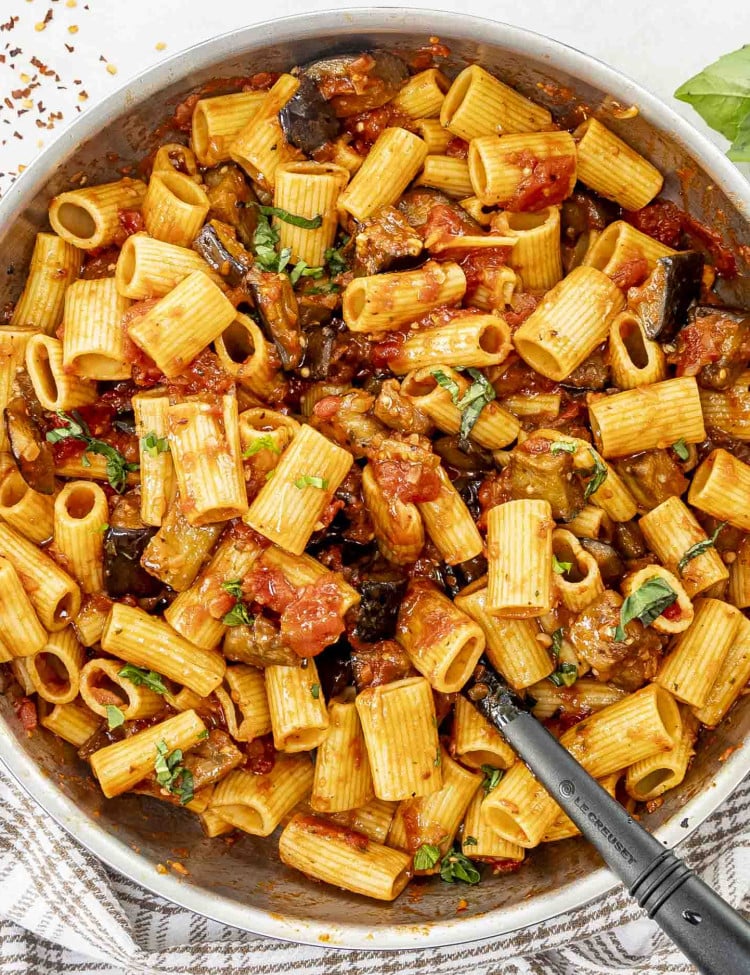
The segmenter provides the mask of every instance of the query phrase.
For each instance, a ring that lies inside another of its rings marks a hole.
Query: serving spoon
[[[695,875],[674,852],[666,848],[626,812],[525,707],[524,701],[513,692],[484,657],[461,692],[493,726],[498,729],[524,763],[595,848],[638,903],[703,975],[750,975],[750,924],[712,889]]]

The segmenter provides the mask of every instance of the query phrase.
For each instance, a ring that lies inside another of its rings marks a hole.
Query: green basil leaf
[[[578,671],[577,666],[573,663],[562,662],[558,667],[548,678],[555,686],[572,686],[576,681],[578,677]]]
[[[125,715],[119,707],[110,704],[106,706],[106,713],[108,729],[112,730],[123,725],[125,721]]]
[[[324,260],[332,276],[336,276],[343,273],[348,270],[348,264],[343,255],[343,250],[349,242],[350,238],[346,237],[338,248],[327,248],[324,253]]]
[[[118,672],[118,676],[122,677],[131,681],[135,686],[144,686],[157,693],[162,695],[167,693],[167,689],[162,676],[155,672],[144,669],[131,664],[125,664],[122,669]]]
[[[734,162],[750,162],[750,111],[739,124],[736,137],[727,153],[728,158]]]
[[[574,454],[578,447],[572,443],[561,441],[554,441],[550,448],[550,453],[557,455],[564,453],[570,454]]]
[[[594,461],[594,467],[591,473],[591,478],[587,483],[584,492],[584,500],[586,500],[600,488],[608,476],[608,468],[594,451],[588,448]]]
[[[290,273],[290,278],[292,285],[296,285],[300,278],[305,277],[316,279],[321,278],[324,272],[324,267],[311,267],[304,261],[299,261],[293,268]]]
[[[281,208],[270,206],[259,205],[258,210],[266,217],[273,216],[289,224],[299,228],[311,230],[321,228],[323,216],[319,214],[312,218],[306,218],[299,215],[293,214]]]
[[[494,388],[483,374],[476,369],[468,368],[467,371],[474,381],[456,405],[462,413],[459,434],[462,439],[468,438],[483,409],[497,397]]]
[[[706,539],[696,543],[686,551],[677,564],[678,573],[682,576],[690,561],[699,556],[715,545],[717,539],[720,533],[728,522],[722,522],[717,527],[710,537]]]
[[[320,697],[320,683],[316,683],[311,686],[311,695],[314,699],[318,700]]]
[[[458,384],[450,377],[446,373],[439,369],[431,370],[431,374],[435,379],[439,386],[446,389],[450,394],[454,405],[457,405],[460,395],[460,390]]]
[[[551,654],[554,661],[558,660],[562,646],[564,631],[561,626],[552,633]]]
[[[282,452],[274,440],[270,435],[263,435],[253,441],[247,449],[243,452],[242,457],[245,459],[252,457],[262,450],[267,449],[278,455]]]
[[[482,784],[485,794],[489,794],[499,783],[505,774],[503,770],[487,764],[481,766],[481,770],[485,776]]]
[[[673,444],[672,448],[679,459],[685,462],[689,457],[689,450],[684,438],[681,438]]]
[[[572,562],[563,561],[559,561],[553,553],[553,572],[557,574],[563,575],[571,569],[573,564]]]
[[[222,618],[222,624],[229,626],[248,625],[252,623],[254,618],[251,615],[246,605],[242,602],[237,602],[234,607],[225,614]]]
[[[230,595],[239,600],[242,598],[242,579],[236,579],[232,580],[228,580],[222,583],[222,589]]]
[[[414,855],[413,865],[415,870],[428,870],[433,868],[437,863],[440,858],[440,850],[438,846],[430,844],[422,844],[416,851]]]
[[[644,626],[648,626],[667,608],[677,600],[677,594],[665,580],[658,576],[653,576],[625,599],[621,607],[620,616],[620,622],[615,631],[615,640],[622,641],[626,638],[625,629],[627,623],[634,619],[640,621]]]
[[[463,846],[478,846],[478,841],[476,837],[470,835],[463,838]]]
[[[141,445],[143,449],[150,457],[155,458],[161,453],[170,451],[169,440],[165,437],[159,437],[155,432],[151,431],[145,437],[141,438]]]
[[[328,486],[328,480],[319,476],[303,475],[295,480],[295,487],[301,490],[307,487],[313,487],[320,490],[325,490]]]
[[[57,416],[65,422],[65,427],[52,430],[46,434],[47,441],[54,444],[64,439],[77,439],[86,445],[81,461],[83,466],[90,467],[91,463],[86,454],[91,453],[106,457],[106,473],[110,484],[119,494],[125,490],[127,474],[139,470],[139,464],[128,462],[124,456],[113,446],[91,436],[89,428],[80,415],[74,410],[70,416],[61,411],[57,411]]]
[[[741,125],[750,111],[750,45],[745,45],[740,49],[722,56],[687,81],[674,92],[675,97],[691,105],[711,127],[732,141],[738,137]]]
[[[481,876],[475,865],[461,852],[457,850],[451,850],[443,859],[441,865],[441,878],[448,883],[453,883],[458,881],[473,885],[480,882]]]
[[[208,729],[204,729],[204,730],[197,734],[197,740],[205,740],[209,738],[209,733]]]

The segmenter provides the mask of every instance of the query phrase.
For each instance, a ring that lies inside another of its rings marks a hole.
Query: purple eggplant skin
[[[157,527],[145,525],[141,520],[139,513],[140,499],[137,492],[130,492],[117,503],[110,517],[110,523],[104,535],[104,585],[108,595],[113,598],[120,598],[126,595],[142,598],[155,597],[164,588],[161,582],[141,567],[140,560],[146,545],[157,531]]]
[[[390,568],[366,577],[356,586],[361,596],[355,632],[357,639],[367,643],[371,643],[394,638],[398,612],[408,584],[408,579],[397,570]]]
[[[343,693],[345,689],[354,683],[351,660],[351,647],[345,637],[341,637],[336,643],[328,646],[314,658],[323,694],[326,701]]]
[[[249,254],[247,263],[239,259],[238,255],[231,253],[217,229],[212,222],[204,225],[192,245],[193,249],[202,257],[211,268],[225,278],[231,287],[236,287],[242,283],[249,267],[252,263],[252,259]]]
[[[597,539],[582,536],[579,540],[584,550],[595,558],[603,581],[606,586],[615,586],[626,570],[624,562],[614,547],[607,543]]]
[[[33,410],[24,395],[16,395],[8,403],[4,411],[4,423],[12,454],[22,478],[31,489],[45,495],[52,495],[55,490],[55,469],[52,451],[33,415]]]
[[[300,78],[300,87],[294,95],[283,107],[279,113],[279,121],[287,141],[307,155],[311,155],[336,138],[340,131],[340,124],[331,106],[323,97],[314,81],[303,73]]]
[[[683,251],[658,259],[654,270],[648,280],[640,290],[640,294],[636,300],[638,314],[642,321],[647,337],[662,342],[670,342],[687,322],[688,310],[692,303],[698,300],[701,290],[704,261],[703,255],[695,251]]]
[[[374,64],[367,73],[367,79],[374,79],[375,84],[363,84],[359,94],[354,93],[335,95],[330,99],[330,105],[337,117],[346,117],[380,107],[394,97],[408,77],[408,67],[402,59],[391,52],[376,50],[337,55],[317,60],[303,66],[298,73],[310,79],[318,85],[332,80],[349,78],[351,68],[361,66],[363,57],[368,56],[374,60]]]

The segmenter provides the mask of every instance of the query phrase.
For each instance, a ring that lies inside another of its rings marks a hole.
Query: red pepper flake
[[[55,75],[54,69],[51,69],[35,56],[30,59],[31,64],[38,69],[41,74],[46,77],[50,77]]]
[[[19,16],[11,16],[8,21],[0,25],[0,31],[9,31],[13,29],[15,25],[19,20]],[[10,56],[14,56],[12,51]]]
[[[72,53],[75,51],[75,47],[66,43],[65,42],[65,48],[69,51],[67,52]]]
[[[35,730],[37,726],[37,713],[35,704],[27,697],[23,697],[13,702],[13,706],[17,717],[25,731],[31,732]]]

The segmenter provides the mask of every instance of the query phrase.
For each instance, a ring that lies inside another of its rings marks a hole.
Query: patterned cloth
[[[376,975],[428,972],[432,975],[675,975],[687,975],[694,970],[621,889],[583,908],[524,931],[462,946],[399,952],[348,951],[295,945],[254,937],[173,905],[109,871],[44,814],[0,765],[0,974],[5,975],[152,975],[220,975],[237,971],[269,975],[303,972],[307,975],[349,975],[352,971]],[[726,803],[682,845],[680,853],[726,900],[750,913],[750,776]]]

